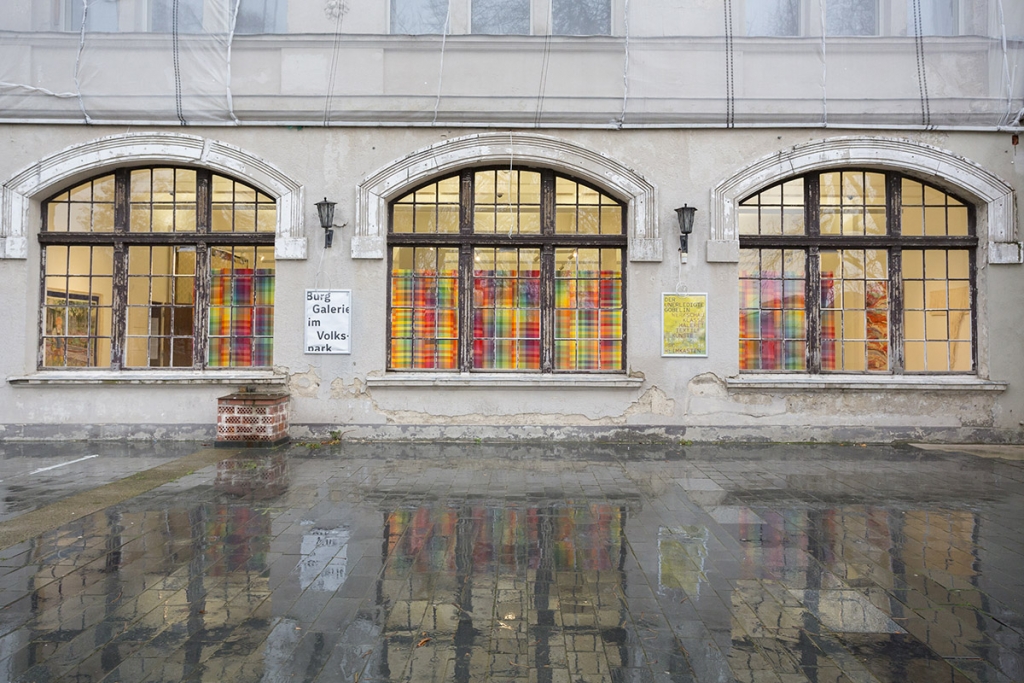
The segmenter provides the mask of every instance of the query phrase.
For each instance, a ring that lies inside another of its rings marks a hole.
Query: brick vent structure
[[[270,447],[279,445],[288,441],[288,409],[289,395],[285,393],[272,393],[240,392],[218,398],[218,406],[216,447]]]

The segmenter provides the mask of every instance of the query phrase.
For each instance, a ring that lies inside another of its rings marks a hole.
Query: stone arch
[[[306,259],[306,242],[303,217],[303,186],[264,160],[241,149],[218,141],[177,133],[130,133],[105,137],[70,147],[47,157],[20,172],[3,184],[0,202],[0,258],[26,258],[31,205],[64,186],[128,163],[147,162],[197,166],[226,174],[252,184],[277,200],[277,220],[275,250],[277,259]]]
[[[661,261],[663,248],[657,221],[657,192],[655,186],[624,165],[603,155],[560,139],[533,134],[512,132],[508,133],[482,133],[448,140],[417,151],[386,166],[364,180],[358,187],[355,231],[352,241],[352,258],[380,259],[384,257],[389,203],[410,188],[471,165],[502,163],[538,165],[572,175],[591,183],[626,203],[629,260],[634,261]]]
[[[784,178],[812,171],[841,167],[855,167],[897,170],[965,196],[976,203],[978,234],[983,246],[987,240],[987,263],[1024,263],[1024,251],[1020,242],[1015,242],[1016,228],[1015,196],[1012,187],[978,165],[951,152],[910,140],[876,137],[838,137],[801,145],[764,157],[721,182],[711,192],[711,229],[707,249],[707,260],[713,262],[738,262],[739,248],[736,205],[740,200]]]

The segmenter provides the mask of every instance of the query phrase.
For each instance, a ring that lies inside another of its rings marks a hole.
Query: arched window
[[[975,371],[974,263],[977,243],[973,206],[935,187],[898,173],[851,169],[806,174],[777,184],[738,203],[740,243],[740,370],[745,371],[791,371],[817,373],[970,373]]]
[[[418,188],[390,204],[389,239],[389,370],[558,372],[623,372],[625,367],[625,215],[623,203],[579,181],[544,169],[469,169]]]
[[[115,369],[166,368],[266,367],[272,365],[276,205],[270,197],[238,181],[200,169],[159,167],[122,169],[88,180],[43,202],[43,228],[39,235],[42,257],[40,368],[98,367]]]

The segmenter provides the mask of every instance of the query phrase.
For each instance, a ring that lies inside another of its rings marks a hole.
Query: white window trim
[[[237,178],[253,186],[275,199],[277,208],[275,256],[279,260],[301,260],[306,258],[307,246],[304,224],[304,187],[264,160],[241,149],[218,141],[176,133],[132,133],[105,137],[70,147],[47,157],[20,172],[3,184],[0,196],[0,259],[27,259],[32,217],[38,218],[41,201],[63,187],[129,163],[143,163],[197,166]]]
[[[659,232],[657,188],[641,176],[618,162],[601,154],[560,139],[528,133],[484,133],[451,139],[417,151],[386,166],[364,180],[357,189],[356,224],[352,240],[352,259],[384,259],[385,253],[389,204],[412,188],[471,165],[520,164],[540,166],[579,178],[607,192],[627,205],[628,256],[631,261],[661,262],[663,255],[663,243]]]
[[[797,146],[762,158],[723,181],[711,190],[711,228],[706,250],[707,262],[739,262],[739,240],[736,206],[742,199],[782,179],[813,171],[821,171],[840,167],[873,168],[898,171],[959,195],[975,203],[977,210],[977,233],[980,243],[978,264],[1024,264],[1024,245],[1016,240],[1017,222],[1015,195],[1011,186],[980,166],[952,152],[909,140],[879,137],[838,137]]]

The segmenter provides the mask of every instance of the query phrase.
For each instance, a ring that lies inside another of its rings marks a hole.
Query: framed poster
[[[707,357],[707,293],[662,293],[662,356],[687,357]]]

